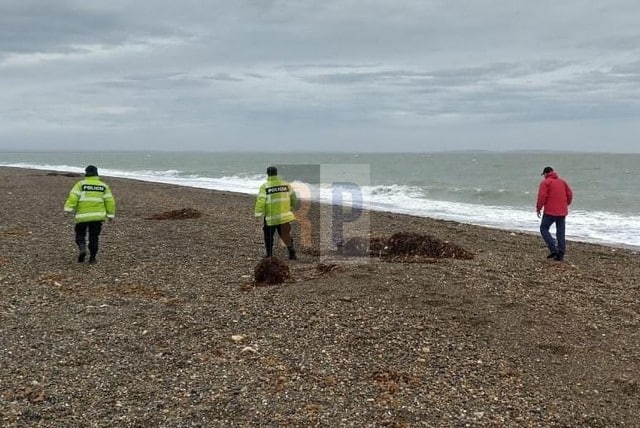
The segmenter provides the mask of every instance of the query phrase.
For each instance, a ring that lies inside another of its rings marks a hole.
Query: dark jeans
[[[86,250],[86,235],[88,229],[89,239],[89,243],[88,247],[91,258],[95,258],[99,248],[99,236],[101,232],[102,222],[98,221],[86,222],[76,223],[75,228],[75,241],[80,251]]]
[[[550,253],[556,253],[563,257],[566,249],[565,234],[565,216],[555,216],[544,214],[540,226],[540,232],[548,248]],[[556,224],[556,231],[557,245],[549,230],[552,224]]]

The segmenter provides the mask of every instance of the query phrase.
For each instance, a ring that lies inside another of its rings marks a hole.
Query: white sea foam
[[[525,207],[486,205],[429,199],[427,191],[416,186],[390,185],[392,186],[365,186],[361,188],[364,208],[375,210],[407,214],[517,231],[538,232],[539,222],[533,206]],[[567,237],[571,239],[606,244],[640,247],[640,216],[619,214],[601,211],[584,211],[576,210],[571,212],[567,222]],[[264,175],[242,176],[233,175],[215,178],[186,174],[178,170],[149,170],[129,171],[100,168],[101,176],[114,177],[247,194],[255,194],[264,179]],[[67,165],[38,165],[23,163],[4,164],[0,165],[23,168],[83,173],[85,169]],[[310,186],[312,198],[327,203],[334,203],[331,190],[326,185],[321,188]]]

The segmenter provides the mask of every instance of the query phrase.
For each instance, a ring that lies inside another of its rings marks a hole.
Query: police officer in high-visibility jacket
[[[267,181],[260,187],[255,206],[255,217],[263,217],[263,224],[264,240],[266,251],[266,257],[272,257],[275,232],[277,231],[279,236],[287,247],[289,255],[289,259],[296,260],[297,258],[291,235],[291,222],[295,220],[292,209],[297,202],[297,197],[290,184],[278,177],[277,167],[272,166],[267,167]]]
[[[108,185],[99,179],[97,166],[90,165],[85,168],[85,178],[76,183],[71,190],[64,206],[66,212],[74,213],[75,223],[75,241],[78,247],[78,263],[84,262],[87,254],[86,236],[88,230],[89,240],[89,263],[96,263],[96,257],[99,247],[99,236],[101,232],[102,224],[106,219],[114,219],[116,206],[114,198]]]

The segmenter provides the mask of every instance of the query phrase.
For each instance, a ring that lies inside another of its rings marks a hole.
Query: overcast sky
[[[160,149],[164,150],[417,151],[482,149],[487,150],[591,150],[640,153],[640,3],[636,0],[243,0],[0,0],[0,149]]]

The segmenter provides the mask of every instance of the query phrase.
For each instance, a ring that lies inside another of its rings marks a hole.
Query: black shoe
[[[95,264],[97,263],[96,258],[96,256],[95,255],[91,255],[89,259],[89,264]]]
[[[554,256],[553,260],[554,259],[556,261],[563,261],[564,258],[562,254],[558,253]]]
[[[291,260],[297,260],[297,258],[295,250],[293,246],[293,245],[287,247],[289,256],[290,261]]]
[[[555,259],[558,255],[558,253],[556,252],[552,252],[547,255],[547,259]]]
[[[77,259],[78,263],[83,263],[85,261],[86,253],[87,252],[80,252]]]

